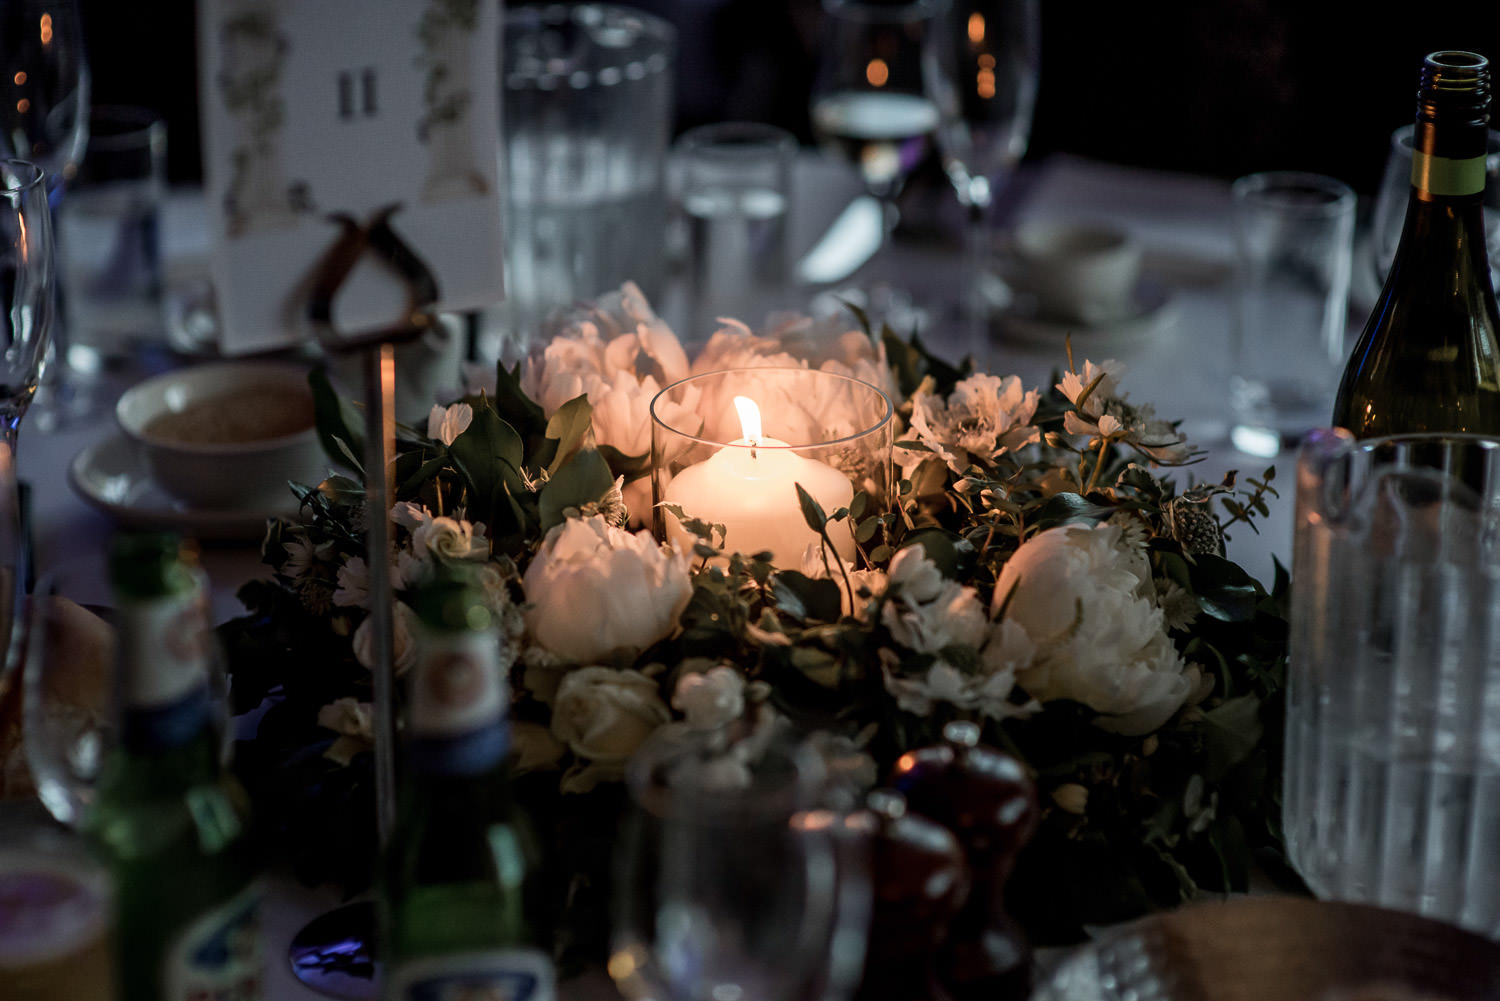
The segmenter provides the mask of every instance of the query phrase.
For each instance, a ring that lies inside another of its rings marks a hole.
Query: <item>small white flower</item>
[[[988,625],[985,611],[974,589],[945,578],[917,545],[899,550],[889,563],[887,599],[882,609],[882,622],[899,644],[913,651],[936,653],[951,645],[965,645],[976,649],[982,644]]]
[[[744,714],[746,681],[736,669],[725,665],[718,665],[706,672],[689,672],[679,677],[671,702],[672,707],[683,713],[687,724],[694,729],[705,730],[720,729]]]
[[[1170,631],[1181,632],[1187,631],[1196,619],[1199,609],[1194,595],[1173,581],[1165,579],[1158,579],[1154,582],[1157,593],[1157,602],[1163,613],[1166,626]]]
[[[349,556],[337,571],[337,586],[332,600],[336,606],[355,608],[365,608],[368,602],[368,568],[364,559],[356,556]]]
[[[1040,400],[1039,391],[1025,389],[1019,377],[977,374],[959,382],[946,399],[920,388],[912,399],[911,429],[917,440],[943,459],[954,472],[960,472],[974,460],[988,462],[1002,454],[1015,451],[1038,440],[1040,431],[1030,424]],[[909,461],[913,467],[925,457],[924,453],[903,449],[898,451],[904,470]]]
[[[1081,816],[1086,813],[1089,794],[1087,787],[1077,783],[1065,783],[1053,789],[1050,795],[1055,804],[1063,811],[1072,814]]]
[[[339,735],[322,755],[342,766],[347,766],[356,754],[373,749],[373,709],[370,703],[361,702],[352,697],[343,697],[319,709],[317,725],[333,731]]]
[[[1136,405],[1129,403],[1126,395],[1118,392],[1118,382],[1125,368],[1119,361],[1107,360],[1099,366],[1085,360],[1082,372],[1068,371],[1056,387],[1078,409],[1064,414],[1064,430],[1070,434],[1095,436],[1127,444],[1156,461],[1165,464],[1183,463],[1192,457],[1193,451],[1186,438],[1170,422],[1156,418],[1154,408],[1148,404]]]
[[[446,446],[451,446],[456,438],[470,426],[474,416],[472,407],[469,403],[459,402],[445,408],[439,405],[434,405],[429,413],[427,429],[427,437],[439,441]]]

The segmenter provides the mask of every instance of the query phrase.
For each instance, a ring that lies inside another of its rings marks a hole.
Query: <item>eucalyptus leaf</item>
[[[362,411],[352,403],[340,397],[332,385],[326,369],[319,367],[308,374],[308,382],[312,393],[317,434],[325,452],[332,461],[363,477],[364,420]]]
[[[592,408],[585,393],[568,401],[556,411],[548,422],[545,434],[546,438],[557,441],[556,451],[547,469],[553,473],[582,447],[592,430]]]
[[[820,535],[824,533],[829,518],[817,500],[808,493],[800,483],[796,483],[795,487],[801,511],[805,522],[809,528]]]
[[[569,509],[579,509],[600,503],[613,488],[614,478],[607,464],[596,449],[586,448],[580,450],[558,470],[542,489],[539,498],[539,512],[543,533],[563,522]]]

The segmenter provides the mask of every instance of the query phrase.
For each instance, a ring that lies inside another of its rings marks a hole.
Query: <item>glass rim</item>
[[[659,820],[686,819],[709,827],[731,818],[790,817],[817,805],[827,777],[821,759],[796,731],[781,731],[758,747],[753,736],[741,743],[758,751],[759,760],[779,759],[786,781],[774,788],[749,797],[743,788],[716,788],[692,783],[676,789],[670,781],[662,781],[665,770],[675,762],[690,763],[728,754],[732,748],[722,731],[658,732],[649,736],[626,763],[625,785],[637,808]],[[690,801],[683,801],[682,794],[690,795]]]
[[[0,190],[9,195],[23,194],[39,187],[44,187],[48,171],[32,161],[18,158],[0,158]]]
[[[89,138],[85,156],[95,152],[114,153],[144,147],[154,147],[165,141],[166,124],[163,118],[151,109],[141,105],[107,104],[94,106],[89,113]],[[97,128],[101,123],[116,127],[103,132]]]
[[[1356,204],[1356,194],[1348,184],[1332,176],[1306,171],[1288,171],[1276,170],[1257,172],[1237,178],[1231,186],[1231,196],[1235,203],[1276,207],[1304,217],[1334,217],[1353,212]],[[1325,196],[1322,200],[1310,201],[1286,197],[1294,191]]]
[[[899,24],[912,23],[933,17],[949,8],[949,0],[907,0],[891,3],[872,3],[867,0],[822,0],[822,7],[825,13],[834,14],[864,23],[879,24]]]
[[[652,398],[649,408],[652,423],[670,433],[695,444],[721,448],[763,449],[780,452],[800,452],[812,449],[824,449],[854,442],[879,432],[893,422],[895,411],[894,404],[887,393],[867,381],[839,373],[795,366],[762,366],[749,368],[719,369],[687,376],[664,387]],[[815,442],[779,445],[737,445],[682,430],[667,422],[658,411],[658,404],[666,400],[674,390],[696,381],[742,373],[797,373],[819,378],[835,379],[867,390],[883,403],[883,411],[875,422],[843,436]]]
[[[684,131],[674,143],[674,153],[687,157],[710,158],[717,160],[739,160],[747,150],[763,151],[778,158],[795,156],[800,144],[792,133],[774,124],[752,121],[727,121],[700,125]]]
[[[605,86],[652,77],[668,71],[676,54],[679,33],[673,23],[646,11],[615,3],[588,2],[575,4],[531,3],[506,9],[501,32],[503,91],[554,90],[570,89],[579,90],[596,85]],[[602,59],[603,65],[579,65],[569,58],[547,59],[511,54],[510,47],[560,27],[572,25],[629,28],[635,32],[627,44],[611,47],[593,44],[590,50],[608,55],[615,50],[615,57]]]

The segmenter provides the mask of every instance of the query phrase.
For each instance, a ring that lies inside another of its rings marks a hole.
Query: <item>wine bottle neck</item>
[[[450,631],[427,628],[422,631],[422,655],[412,679],[409,724],[409,753],[412,767],[425,774],[473,774],[490,769],[506,755],[509,745],[509,699],[498,657],[500,642],[492,630]]]

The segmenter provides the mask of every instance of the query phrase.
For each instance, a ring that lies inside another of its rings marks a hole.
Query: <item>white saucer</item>
[[[167,494],[153,482],[134,444],[119,431],[81,450],[69,465],[69,484],[84,501],[112,517],[122,528],[175,529],[201,540],[228,541],[259,541],[264,536],[268,519],[275,517],[297,518],[296,498],[289,493],[284,510],[235,509],[192,510]]]
[[[1117,319],[1093,324],[1041,315],[1035,312],[1034,300],[1023,291],[1018,291],[1008,303],[997,307],[992,316],[992,323],[1009,338],[1019,343],[1040,346],[1054,347],[1071,335],[1074,344],[1087,350],[1091,344],[1102,347],[1135,347],[1150,341],[1168,327],[1175,318],[1171,289],[1159,282],[1146,277],[1136,284],[1127,309]]]

